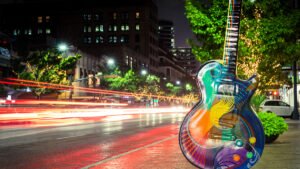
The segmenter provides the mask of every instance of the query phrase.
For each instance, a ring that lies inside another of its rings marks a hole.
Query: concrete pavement
[[[261,159],[258,163],[254,168],[255,169],[300,169],[300,149],[299,145],[300,141],[300,121],[298,120],[286,120],[289,126],[289,127],[288,131],[279,136],[279,137],[274,143],[266,145]]]

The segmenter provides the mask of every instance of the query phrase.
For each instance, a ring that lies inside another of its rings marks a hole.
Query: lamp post
[[[65,53],[71,49],[66,43],[60,43],[59,45],[58,43],[57,49],[64,54],[62,56],[64,57],[68,57],[66,56],[68,55],[64,56]],[[71,85],[70,90],[69,98],[70,102],[72,100],[73,88],[72,83],[73,79],[73,75],[72,74],[68,74],[68,70],[67,72],[67,78],[69,82],[70,87]],[[71,47],[73,47],[72,45]]]
[[[297,88],[297,61],[294,61],[293,64],[293,75],[294,79],[293,83],[294,87],[294,110],[292,115],[292,119],[297,120],[299,120],[298,102],[297,93],[298,95]]]

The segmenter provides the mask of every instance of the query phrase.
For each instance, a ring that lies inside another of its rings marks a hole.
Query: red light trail
[[[75,89],[89,93],[100,94],[115,94],[123,96],[131,96],[136,97],[140,96],[151,97],[155,97],[164,99],[179,100],[183,101],[187,99],[185,99],[178,97],[173,97],[157,95],[145,94],[134,93],[117,91],[107,90],[101,89],[97,89],[81,87],[65,85],[49,83],[45,82],[40,82],[28,80],[11,78],[7,78],[9,81],[0,81],[0,84],[15,85],[23,86],[28,87],[33,87],[44,88],[60,90],[66,90]],[[10,82],[10,81],[14,81],[16,82]]]

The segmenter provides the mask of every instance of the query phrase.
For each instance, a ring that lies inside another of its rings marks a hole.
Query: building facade
[[[159,43],[161,47],[167,50],[169,50],[175,48],[175,37],[174,26],[173,22],[165,20],[159,20],[159,27],[158,31],[159,35]]]
[[[9,76],[11,72],[10,73],[11,68],[12,64],[11,66],[11,40],[9,36],[1,32],[0,33],[0,79],[4,78]]]
[[[84,53],[98,57],[100,62],[104,55],[115,59],[120,68],[147,69],[150,73],[157,74],[158,58],[158,36],[157,32],[158,24],[156,4],[151,0],[125,0],[97,1],[88,0],[84,3],[81,3],[68,0],[61,1],[55,0],[52,1],[48,0],[43,1],[33,0],[25,0],[21,1],[16,1],[8,2],[0,5],[0,30],[13,37],[14,41],[13,45],[17,55],[22,56],[27,56],[30,51],[56,47],[59,43],[65,43],[76,48]],[[80,67],[87,70],[94,68]],[[18,10],[18,13],[13,12]]]
[[[167,51],[160,48],[159,53],[159,61],[160,59],[159,65],[159,69],[161,73],[161,77],[163,77],[163,79],[175,83],[178,81],[180,81],[187,78],[187,75],[185,71],[182,67],[177,64],[177,59],[172,56],[172,54]]]
[[[195,77],[198,70],[200,66],[200,62],[196,60],[195,56],[192,54],[192,50],[191,48],[177,47],[179,48],[174,48],[170,50],[170,51],[176,59],[178,65],[182,66],[186,73],[190,75],[191,76]]]

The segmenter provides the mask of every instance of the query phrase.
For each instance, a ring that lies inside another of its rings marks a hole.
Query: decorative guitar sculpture
[[[204,64],[199,71],[197,76],[198,82],[202,95],[202,100],[197,103],[186,116],[181,126],[179,134],[179,141],[180,147],[185,157],[194,165],[203,169],[223,169],[227,168],[234,169],[241,169],[250,168],[259,160],[264,148],[265,141],[263,128],[257,116],[250,107],[248,102],[256,90],[258,82],[255,74],[248,81],[239,80],[236,76],[236,67],[240,18],[241,8],[241,0],[229,0],[229,6],[225,41],[223,57],[223,61],[210,61]]]

